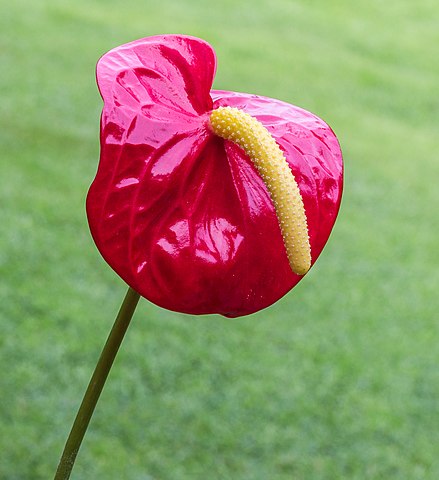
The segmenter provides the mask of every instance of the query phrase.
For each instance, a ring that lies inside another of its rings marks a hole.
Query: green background
[[[346,187],[340,215],[327,247],[310,273],[292,292],[274,306],[251,317],[230,320],[219,317],[190,317],[164,311],[142,299],[86,437],[71,479],[183,480],[220,479],[439,479],[439,274],[438,225],[439,5],[437,1],[328,0],[164,1],[0,1],[0,221],[0,365],[0,479],[51,479],[87,382],[126,288],[100,257],[90,237],[84,210],[85,194],[97,168],[100,100],[94,81],[94,64],[106,50],[137,38],[160,33],[187,33],[211,42],[219,57],[215,87],[275,97],[315,112],[331,125],[340,139],[346,164]]]

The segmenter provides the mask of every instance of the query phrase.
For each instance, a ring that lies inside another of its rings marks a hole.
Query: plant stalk
[[[137,305],[140,298],[139,294],[131,288],[129,288],[120,309],[96,366],[73,424],[71,431],[67,440],[55,475],[54,480],[65,480],[69,479],[80,447],[85,434],[108,375]]]

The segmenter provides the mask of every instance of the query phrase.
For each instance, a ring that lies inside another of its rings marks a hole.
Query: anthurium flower
[[[193,37],[178,35],[164,35],[141,39],[113,49],[101,58],[97,66],[97,80],[104,104],[101,120],[101,153],[98,171],[87,198],[87,212],[92,235],[102,255],[111,266],[134,290],[161,307],[192,314],[217,313],[231,317],[253,313],[272,304],[296,285],[321,253],[337,217],[342,191],[342,158],[338,141],[328,125],[313,114],[284,102],[262,96],[211,89],[216,67],[215,52],[205,41]]]

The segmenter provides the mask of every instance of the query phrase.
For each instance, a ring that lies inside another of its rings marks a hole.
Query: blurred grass
[[[262,94],[295,103],[318,114],[334,127],[343,148],[346,164],[346,188],[340,217],[326,250],[306,279],[274,307],[248,318],[229,320],[217,317],[195,318],[164,311],[142,301],[104,392],[75,467],[73,479],[265,479],[439,479],[439,353],[438,302],[439,275],[438,162],[439,66],[437,59],[439,4],[432,0],[390,2],[334,0],[225,1],[214,3],[198,1],[42,1],[0,1],[0,140],[1,144],[0,325],[1,396],[0,479],[50,479],[93,367],[126,288],[101,259],[90,238],[84,211],[84,197],[96,170],[98,154],[98,122],[101,104],[94,82],[94,64],[101,54],[118,44],[156,33],[185,33],[203,37],[215,47],[219,61],[215,87]]]

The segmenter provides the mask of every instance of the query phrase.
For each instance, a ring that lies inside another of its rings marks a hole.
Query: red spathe
[[[343,175],[342,157],[338,141],[329,126],[313,114],[279,100],[248,94],[211,90],[216,64],[215,53],[207,43],[197,38],[177,35],[164,35],[139,40],[113,49],[100,59],[97,66],[97,80],[104,104],[101,122],[101,153],[98,171],[87,197],[87,213],[92,235],[103,257],[126,282],[143,296],[161,307],[190,314],[218,313],[230,317],[251,314],[272,304],[290,290],[302,278],[291,271],[274,208],[265,185],[248,156],[237,145],[215,136],[208,127],[209,112],[220,106],[236,107],[255,117],[267,128],[282,150],[299,186],[307,216],[313,264],[326,243],[338,213],[341,198]]]

